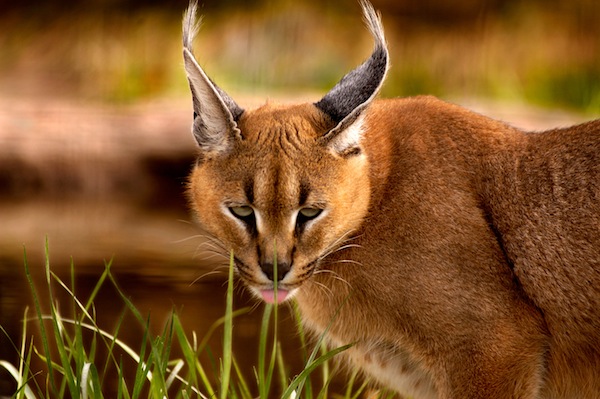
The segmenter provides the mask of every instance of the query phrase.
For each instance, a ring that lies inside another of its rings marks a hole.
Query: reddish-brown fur
[[[417,370],[414,385],[432,385],[439,398],[600,398],[599,358],[600,300],[600,121],[546,133],[524,133],[505,124],[429,97],[375,101],[366,112],[362,144],[368,163],[369,209],[353,234],[352,247],[334,252],[320,262],[319,271],[290,285],[298,288],[296,297],[307,325],[321,332],[340,311],[328,335],[334,344],[357,343],[348,355],[361,367],[368,366],[367,354],[385,366],[388,359],[408,359],[390,373],[401,373],[411,367]],[[255,155],[258,147],[271,148],[263,157],[227,157],[217,168],[220,174],[212,176],[217,201],[240,176],[251,171],[272,168],[279,161],[296,162],[287,166],[294,171],[307,169],[315,187],[337,186],[345,180],[360,179],[360,172],[343,174],[343,166],[314,159],[307,164],[300,156],[310,152],[310,143],[290,159],[277,155],[278,137],[288,135],[313,138],[326,129],[327,118],[311,105],[295,107],[266,107],[245,113],[239,125]],[[216,207],[209,184],[201,177],[210,162],[198,166],[191,180],[193,202],[206,229],[239,252],[242,258],[257,245],[250,241],[236,242],[223,236],[221,218],[212,221],[204,207]],[[342,203],[344,218],[356,219],[353,207]],[[263,199],[278,190],[267,183]],[[250,273],[261,273],[256,259],[253,268]],[[269,137],[264,143],[259,140],[258,132]],[[286,193],[285,182],[281,182],[280,193]]]
[[[375,50],[367,61],[346,76],[317,103],[286,106],[267,105],[255,110],[244,110],[210,81],[192,54],[194,4],[184,17],[184,59],[194,103],[194,133],[201,155],[190,179],[189,194],[200,225],[226,253],[233,249],[237,273],[254,294],[272,302],[276,276],[279,298],[296,297],[305,324],[318,333],[326,331],[332,345],[355,344],[347,352],[347,358],[383,385],[416,399],[515,398],[600,398],[600,120],[577,126],[540,133],[529,133],[431,97],[373,101],[387,71],[387,52],[381,24],[373,8],[365,1],[361,2],[367,25],[375,40]]]

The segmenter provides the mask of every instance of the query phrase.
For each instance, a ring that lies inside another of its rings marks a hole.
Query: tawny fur
[[[334,345],[355,344],[347,353],[349,360],[386,386],[414,398],[600,398],[600,121],[541,133],[529,133],[431,97],[363,101],[359,118],[336,120],[313,104],[282,106],[268,105],[244,112],[229,97],[214,103],[233,125],[208,151],[200,142],[201,156],[190,178],[189,193],[201,227],[220,241],[225,250],[233,249],[239,275],[254,293],[274,288],[264,269],[276,259],[288,267],[278,287],[288,290],[299,304],[305,324],[319,333],[333,321],[327,336]],[[231,214],[231,207],[251,206],[254,217],[251,222]],[[321,215],[299,226],[300,209],[324,209]],[[194,98],[195,112],[219,90],[203,82],[207,98]],[[332,140],[322,138],[337,128],[341,132]],[[198,140],[219,132],[203,131]]]

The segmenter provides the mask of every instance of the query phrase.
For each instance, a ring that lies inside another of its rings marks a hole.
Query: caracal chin
[[[250,291],[267,302],[297,300],[305,325],[319,334],[328,328],[327,337],[333,345],[354,344],[346,353],[347,359],[384,387],[413,398],[600,398],[600,121],[594,121],[576,126],[537,133],[527,132],[432,97],[375,100],[388,70],[388,53],[381,20],[369,3],[361,1],[366,25],[375,42],[373,54],[316,102],[296,105],[266,105],[254,110],[244,109],[209,79],[193,55],[192,42],[197,31],[195,3],[185,12],[183,29],[184,63],[192,95],[194,115],[192,131],[198,145],[198,159],[189,180],[189,196],[200,227],[217,242],[226,254],[233,250],[236,272]]]

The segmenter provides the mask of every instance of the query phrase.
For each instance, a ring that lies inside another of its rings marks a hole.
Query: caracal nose
[[[277,281],[281,281],[289,271],[290,271],[291,267],[289,263],[277,263]],[[274,267],[274,263],[263,263],[261,266],[262,271],[263,271],[269,280],[274,281],[274,274],[275,276]]]

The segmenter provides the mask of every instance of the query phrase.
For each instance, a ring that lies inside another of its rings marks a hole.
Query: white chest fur
[[[406,351],[393,344],[373,342],[369,344],[359,344],[349,349],[347,353],[353,363],[373,379],[382,385],[397,392],[406,397],[412,397],[422,399],[437,399],[438,395],[428,371],[422,367],[416,359],[412,359]]]

